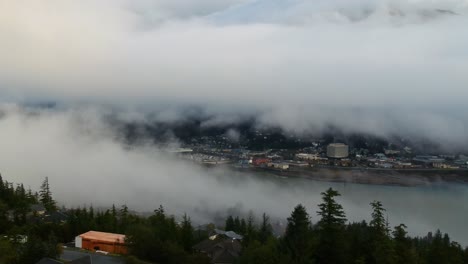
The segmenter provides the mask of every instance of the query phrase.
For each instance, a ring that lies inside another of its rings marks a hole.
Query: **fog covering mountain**
[[[194,2],[161,0],[76,1],[48,1],[34,2],[5,0],[0,2],[0,97],[2,101],[17,103],[51,101],[66,104],[92,104],[96,106],[121,107],[141,111],[157,112],[156,117],[165,120],[184,119],[186,108],[195,108],[214,118],[213,122],[234,122],[245,116],[253,117],[260,126],[278,127],[290,133],[298,134],[325,133],[331,126],[347,133],[361,133],[384,137],[394,136],[416,138],[434,142],[447,149],[467,147],[467,65],[468,58],[467,5],[466,0],[352,0],[313,1],[295,0],[282,1],[248,0],[215,1],[207,0]]]
[[[440,228],[461,243],[465,243],[468,236],[465,231],[466,206],[464,202],[468,192],[466,185],[431,185],[411,188],[407,187],[375,186],[318,182],[296,179],[279,179],[271,175],[262,176],[239,173],[223,168],[208,169],[169,154],[165,149],[179,146],[177,141],[162,145],[155,144],[149,140],[127,145],[124,135],[108,122],[101,109],[73,109],[27,108],[9,104],[1,106],[0,131],[0,172],[5,180],[24,183],[26,188],[38,189],[44,178],[48,176],[54,198],[64,206],[93,206],[98,209],[103,206],[127,204],[131,209],[141,212],[151,211],[161,204],[168,208],[170,214],[180,216],[186,211],[196,224],[216,221],[230,213],[246,215],[251,211],[258,217],[264,211],[276,221],[284,221],[293,207],[299,203],[305,204],[314,213],[321,198],[319,194],[331,185],[343,194],[341,199],[350,220],[370,219],[369,202],[375,199],[382,200],[388,211],[391,224],[406,223],[413,234],[424,235],[428,232]]]
[[[399,134],[377,135],[372,133],[343,130],[329,123],[320,130],[308,130],[298,133],[284,129],[280,126],[273,124],[263,124],[255,115],[249,116],[240,116],[226,122],[219,122],[218,117],[208,115],[199,111],[193,111],[182,119],[172,121],[155,119],[151,118],[157,113],[145,115],[144,120],[129,120],[121,117],[121,113],[111,113],[103,120],[123,135],[122,141],[128,144],[137,144],[150,142],[158,145],[170,143],[175,141],[184,146],[192,146],[206,141],[207,137],[220,139],[228,148],[246,148],[250,150],[283,149],[300,149],[310,147],[315,143],[319,142],[324,145],[335,142],[343,142],[356,149],[367,149],[372,153],[382,152],[390,147],[402,149],[409,146],[414,154],[448,154],[455,155],[468,152],[464,145],[457,147],[449,147],[433,140],[410,134],[403,136]]]
[[[312,1],[290,0],[282,1],[278,0],[268,1],[251,1],[223,10],[210,16],[218,22],[229,24],[234,23],[269,23],[302,24],[313,24],[325,21],[337,23],[356,23],[368,20],[374,20],[385,19],[397,24],[424,22],[431,20],[443,18],[445,16],[458,15],[455,10],[466,7],[466,2],[460,1],[376,1],[369,0],[349,1],[342,0],[334,1]]]

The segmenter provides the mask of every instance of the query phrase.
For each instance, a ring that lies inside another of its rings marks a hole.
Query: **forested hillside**
[[[315,212],[307,212],[305,207],[299,203],[288,218],[284,232],[274,232],[269,217],[261,212],[255,212],[247,217],[235,216],[228,216],[224,226],[218,228],[234,232],[242,236],[240,240],[241,250],[236,259],[236,263],[330,263],[409,264],[413,263],[430,264],[451,263],[456,264],[468,263],[468,250],[438,230],[423,237],[410,237],[407,233],[407,227],[402,223],[392,228],[387,221],[387,213],[381,202],[373,201],[369,204],[372,209],[371,222],[348,222],[343,208],[335,199],[341,194],[330,188],[322,193],[322,200],[317,208],[317,218],[310,218]],[[38,192],[26,190],[22,184],[15,184],[4,180],[0,177],[0,263],[24,264],[36,262],[45,256],[60,259],[61,244],[72,241],[76,235],[92,230],[126,234],[130,256],[125,256],[127,263],[210,263],[210,257],[199,250],[196,245],[206,240],[215,230],[215,225],[206,223],[202,228],[193,226],[189,216],[185,215],[178,217],[168,215],[163,207],[159,206],[151,216],[145,217],[132,212],[126,205],[119,206],[111,205],[106,210],[97,210],[92,207],[68,209],[56,207],[47,177]]]

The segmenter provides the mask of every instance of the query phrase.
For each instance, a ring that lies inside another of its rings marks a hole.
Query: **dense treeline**
[[[260,221],[256,221],[253,213],[246,218],[238,216],[230,216],[226,219],[224,229],[243,235],[242,244],[243,248],[238,263],[316,263],[395,264],[406,263],[411,264],[468,263],[468,248],[463,249],[457,242],[452,241],[448,235],[437,231],[422,237],[409,237],[404,223],[390,228],[387,218],[387,214],[381,202],[373,201],[370,205],[372,210],[371,221],[348,223],[343,207],[335,200],[340,194],[331,188],[322,193],[322,200],[317,209],[317,219],[312,219],[303,205],[297,205],[288,218],[284,233],[274,232],[270,219],[266,214],[261,215]],[[38,194],[26,189],[21,184],[15,185],[0,178],[0,263],[34,263],[44,256],[58,258],[60,254],[59,242],[64,243],[72,241],[76,235],[92,230],[126,234],[129,251],[128,263],[188,263],[210,263],[209,257],[192,249],[194,245],[206,239],[214,229],[214,224],[195,229],[187,215],[183,215],[179,221],[172,215],[168,215],[162,205],[147,217],[140,216],[130,211],[126,205],[97,211],[93,207],[69,209],[58,209],[52,195],[47,177],[44,181]],[[30,206],[41,203],[49,213],[59,211],[66,212],[66,221],[49,221],[39,217],[32,211]]]
[[[43,182],[40,193],[32,193],[31,189],[25,190],[23,184],[16,185],[4,180],[0,174],[0,263],[19,264],[34,263],[46,256],[54,258],[58,257],[60,253],[60,249],[57,245],[59,241],[59,237],[55,235],[54,230],[61,230],[58,228],[54,228],[50,223],[46,223],[31,221],[37,217],[31,210],[31,206],[42,201],[44,206],[50,211],[56,211],[55,202],[52,198],[47,177]]]
[[[372,208],[372,220],[368,223],[364,221],[356,223],[346,223],[346,217],[341,205],[336,202],[335,197],[339,196],[339,192],[330,189],[322,193],[322,202],[317,213],[320,218],[314,225],[304,206],[300,205],[296,206],[289,218],[285,234],[279,238],[270,233],[267,239],[261,238],[260,233],[261,228],[252,235],[246,233],[247,238],[244,242],[244,249],[240,263],[341,263],[398,264],[403,263],[407,264],[416,263],[426,264],[447,263],[468,263],[468,248],[463,249],[458,243],[450,240],[449,236],[438,231],[434,234],[430,233],[426,236],[412,238],[408,235],[404,223],[391,228],[386,220],[385,210],[379,201],[375,201],[370,204]]]
[[[204,255],[193,252],[192,247],[195,243],[207,237],[207,232],[195,232],[189,217],[184,215],[181,222],[177,222],[174,216],[170,216],[166,214],[164,209],[161,205],[150,217],[143,217],[130,212],[127,206],[123,205],[119,210],[114,206],[110,209],[103,211],[94,212],[93,207],[68,210],[69,218],[67,222],[61,226],[67,241],[71,240],[77,235],[92,230],[107,232],[126,234],[130,252],[135,258],[129,258],[129,263],[139,263],[138,259],[159,263],[210,263],[208,258]]]

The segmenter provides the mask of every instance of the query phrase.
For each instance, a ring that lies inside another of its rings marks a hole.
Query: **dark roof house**
[[[32,212],[43,213],[45,213],[46,209],[42,204],[34,204],[30,206],[31,213]]]
[[[195,250],[207,254],[211,259],[211,263],[216,264],[228,264],[235,263],[239,257],[242,249],[242,246],[239,240],[220,236],[215,237],[217,238],[204,240],[193,247]]]
[[[60,211],[56,211],[54,212],[46,213],[43,220],[48,223],[64,223],[67,221],[69,216],[66,214]]]

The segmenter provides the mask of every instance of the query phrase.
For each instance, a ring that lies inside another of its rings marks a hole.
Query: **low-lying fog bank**
[[[186,212],[197,222],[211,222],[215,216],[223,215],[230,209],[234,208],[245,214],[252,210],[257,216],[265,212],[275,219],[285,219],[297,203],[304,203],[316,222],[315,212],[320,201],[320,193],[330,186],[338,189],[343,195],[340,200],[345,208],[350,222],[370,218],[370,201],[380,199],[388,210],[389,218],[392,225],[404,222],[412,233],[421,235],[439,228],[463,244],[468,244],[468,234],[464,221],[467,217],[468,205],[464,202],[468,196],[468,187],[464,185],[441,185],[429,187],[394,187],[320,182],[301,179],[286,179],[241,173],[220,169],[207,169],[166,154],[160,148],[150,145],[127,146],[120,143],[119,136],[105,126],[94,112],[44,112],[29,113],[14,107],[5,111],[0,121],[0,166],[2,175],[9,181],[20,183],[37,190],[44,178],[48,176],[55,199],[67,207],[89,205],[97,207],[126,204],[132,209],[140,211],[151,211],[162,203],[171,214],[180,215]]]

